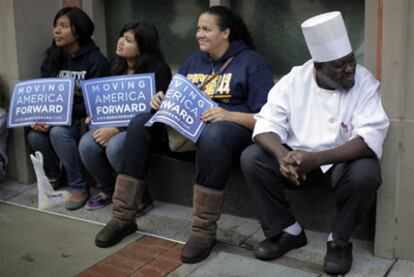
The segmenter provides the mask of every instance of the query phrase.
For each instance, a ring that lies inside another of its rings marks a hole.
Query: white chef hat
[[[304,21],[301,26],[307,46],[314,61],[319,62],[326,62],[335,60],[343,57],[351,53],[352,49],[341,13],[336,11],[318,15]]]

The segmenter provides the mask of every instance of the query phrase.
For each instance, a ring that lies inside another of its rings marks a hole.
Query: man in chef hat
[[[332,226],[332,231],[327,239],[327,251],[324,261],[324,271],[329,274],[344,274],[350,270],[352,263],[352,244],[349,240],[355,224],[363,218],[375,199],[376,192],[381,183],[381,176],[379,160],[382,154],[382,146],[389,124],[389,120],[382,106],[380,84],[367,69],[356,62],[342,17],[340,12],[329,12],[308,19],[301,25],[312,59],[300,66],[295,67],[274,86],[269,93],[267,102],[256,116],[256,123],[253,134],[254,143],[243,152],[241,162],[250,194],[259,214],[260,223],[267,238],[256,247],[255,254],[258,259],[267,260],[279,258],[291,250],[305,246],[307,242],[304,230],[297,221],[285,196],[284,189],[304,189],[329,184],[334,190],[338,214]]]

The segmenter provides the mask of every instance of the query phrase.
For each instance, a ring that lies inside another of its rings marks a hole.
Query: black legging
[[[218,189],[224,189],[234,161],[239,159],[241,153],[251,142],[251,131],[248,129],[237,124],[229,122],[215,122],[207,125],[200,138],[197,144],[196,161],[196,180],[197,184],[208,187]],[[153,149],[162,147],[166,147],[166,142],[162,140],[164,126],[161,124],[155,124],[150,128],[143,126],[153,114],[148,113],[138,115],[132,119],[127,130],[127,134],[124,147],[124,162],[120,173],[131,176],[143,180],[146,176],[148,171],[149,159]]]
[[[165,147],[165,143],[163,140],[163,124],[156,123],[150,127],[144,127],[145,123],[152,117],[152,113],[145,113],[143,114],[139,114],[132,119],[129,124],[126,137],[124,144],[124,161],[120,173],[134,177],[141,180],[144,180],[147,174],[149,164],[149,160],[153,149]]]

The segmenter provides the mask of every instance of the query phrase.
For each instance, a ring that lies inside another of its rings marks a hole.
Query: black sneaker
[[[62,166],[60,166],[60,170],[59,175],[55,178],[49,178],[48,176],[49,182],[52,186],[54,190],[56,190],[67,185],[66,178],[66,173]]]
[[[49,179],[49,182],[52,186],[54,190],[56,190],[62,187],[66,186],[66,181],[59,177],[57,178],[55,178]]]
[[[344,275],[350,270],[352,263],[353,259],[352,252],[352,247],[353,249],[352,243],[348,243],[346,246],[341,247],[333,241],[327,241],[327,252],[324,261],[323,269],[327,274],[332,275]]]
[[[284,255],[291,250],[299,248],[305,246],[307,243],[307,239],[303,230],[298,236],[291,235],[285,232],[282,232],[278,235],[274,237],[267,239],[263,241],[256,247],[255,251],[255,255],[258,259],[263,260],[271,260],[276,259]]]

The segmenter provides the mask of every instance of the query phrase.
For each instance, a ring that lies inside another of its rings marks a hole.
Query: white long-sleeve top
[[[383,108],[381,99],[380,84],[367,69],[360,65],[356,66],[355,83],[349,91],[327,90],[319,87],[315,81],[314,61],[310,60],[301,66],[295,67],[278,82],[274,86],[269,92],[267,102],[259,113],[255,115],[256,123],[253,134],[253,138],[259,134],[270,132],[276,133],[281,139],[281,143],[289,145],[292,149],[313,152],[331,149],[342,145],[353,138],[361,137],[365,142],[375,153],[379,159],[382,154],[382,147],[389,125],[389,120]],[[325,173],[331,165],[326,165],[321,168]]]

